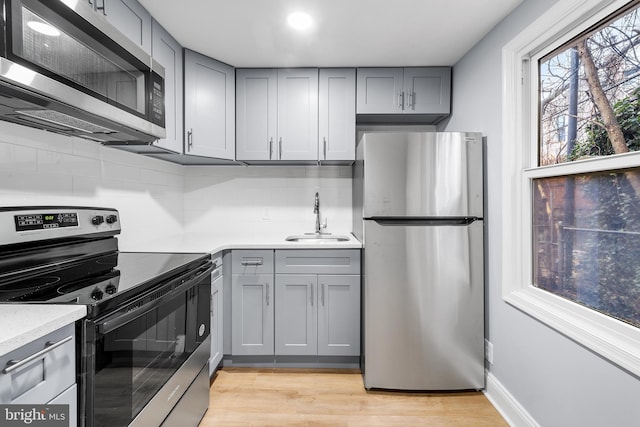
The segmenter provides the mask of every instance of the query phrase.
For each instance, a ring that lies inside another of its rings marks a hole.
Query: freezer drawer
[[[378,388],[414,390],[455,390],[484,388],[484,349],[483,222],[478,220],[468,225],[425,226],[416,224],[390,223],[384,225],[368,219],[365,223],[364,276],[363,284],[364,304],[364,366],[365,388]]]
[[[363,198],[354,204],[363,208],[362,218],[383,217],[483,217],[483,156],[482,139],[480,133],[468,133],[376,132],[363,134],[359,143],[357,153],[357,163],[363,162],[364,167],[355,167],[355,196]]]

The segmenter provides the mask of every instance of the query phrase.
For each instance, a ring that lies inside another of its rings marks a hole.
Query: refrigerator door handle
[[[436,218],[418,218],[414,219],[382,217],[373,217],[371,218],[365,218],[365,220],[371,220],[383,226],[405,226],[409,225],[420,226],[430,226],[453,225],[464,226],[472,224],[474,222],[483,220],[482,218],[474,217],[468,217],[450,218],[446,217]]]

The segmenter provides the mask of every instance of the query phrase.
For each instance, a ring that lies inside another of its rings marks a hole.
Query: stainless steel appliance
[[[365,387],[410,390],[455,390],[484,388],[483,261],[483,152],[481,135],[476,133],[429,133],[393,131],[389,132],[364,132],[359,139],[353,181],[354,233],[363,243],[363,326],[364,338],[363,366]]]
[[[165,425],[196,426],[208,408],[209,397],[210,305],[212,264],[209,254],[118,252],[116,235],[121,231],[119,213],[114,209],[78,207],[16,207],[0,209],[0,303],[85,304],[89,315],[75,326],[80,368],[78,376],[79,396],[79,426],[156,426]]]
[[[0,119],[64,134],[77,136],[105,143],[126,142],[148,143],[165,136],[164,69],[146,53],[116,29],[85,0],[1,0],[2,18],[0,25]]]

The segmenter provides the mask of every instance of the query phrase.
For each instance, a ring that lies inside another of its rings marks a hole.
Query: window
[[[556,5],[503,48],[503,160],[503,295],[505,300],[635,374],[640,374],[640,40],[640,0],[560,0]]]

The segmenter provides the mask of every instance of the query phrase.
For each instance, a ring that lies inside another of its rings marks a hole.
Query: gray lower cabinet
[[[74,324],[70,324],[31,342],[7,354],[0,357],[0,366],[4,369],[0,376],[0,404],[62,404],[69,405],[69,427],[77,426],[76,350],[75,345],[75,331]]]
[[[276,274],[275,351],[276,355],[290,355],[303,356],[308,355],[331,356],[358,356],[360,352],[360,275],[308,275]]]
[[[234,250],[232,256],[232,354],[240,356],[247,355],[274,355],[274,302],[273,250]]]
[[[275,251],[276,293],[276,333],[276,355],[360,356],[360,250],[309,250],[279,250]]]
[[[277,303],[275,313],[275,353],[279,355],[317,355],[317,316],[318,310],[317,287],[317,275],[291,275],[277,274],[275,281],[275,296]]]
[[[284,356],[360,356],[360,250],[324,249],[287,250],[233,250],[232,258],[232,355],[237,356],[259,356],[263,355]]]
[[[211,327],[210,331],[211,337],[211,349],[209,363],[209,377],[213,374],[223,358],[223,311],[224,291],[223,287],[224,277],[222,273],[223,269],[222,254],[218,253],[213,256],[214,271],[212,273],[211,298]]]
[[[330,356],[360,356],[360,319],[361,291],[359,275],[318,275],[318,288],[319,293],[318,314],[318,354]]]

